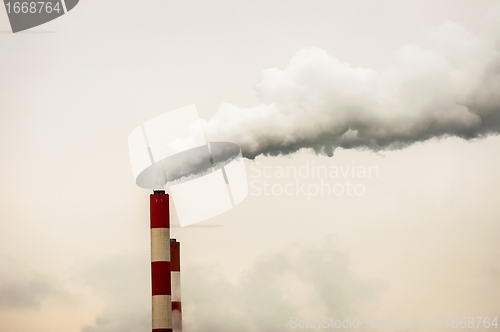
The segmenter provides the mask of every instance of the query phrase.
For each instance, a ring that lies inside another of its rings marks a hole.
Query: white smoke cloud
[[[206,125],[207,136],[213,141],[227,141],[239,144],[245,157],[252,158],[260,154],[275,155],[292,153],[303,148],[311,148],[316,152],[331,156],[336,148],[395,149],[433,138],[456,136],[466,139],[477,138],[500,132],[500,33],[491,29],[480,35],[475,35],[462,26],[451,22],[446,22],[423,37],[419,42],[404,45],[395,54],[393,64],[379,71],[367,68],[354,68],[317,47],[305,48],[296,53],[284,69],[271,68],[264,70],[255,88],[260,105],[250,108],[242,108],[224,103]]]

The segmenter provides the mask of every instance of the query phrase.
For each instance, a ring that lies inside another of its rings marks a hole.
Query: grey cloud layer
[[[343,253],[337,249],[333,238],[326,238],[317,245],[294,244],[275,254],[259,258],[236,284],[226,279],[217,267],[201,266],[184,268],[182,289],[184,324],[186,331],[221,332],[228,331],[288,331],[290,315],[326,314],[341,317],[355,313],[363,304],[376,302],[379,292],[386,287],[379,282],[361,280],[351,274],[348,267],[348,261]],[[96,319],[94,324],[82,327],[81,332],[135,332],[151,330],[151,311],[148,261],[134,255],[123,255],[102,261],[88,268],[83,274],[85,282],[108,300],[109,305]]]
[[[317,245],[294,244],[275,254],[260,258],[244,275],[236,285],[223,277],[216,267],[193,268],[185,270],[183,296],[186,330],[210,332],[239,331],[290,331],[289,321],[292,316],[321,318],[321,315],[336,317],[346,317],[357,312],[366,304],[376,300],[380,291],[386,286],[379,282],[360,280],[349,271],[348,261],[343,253],[337,249],[332,238],[326,238]]]
[[[103,260],[87,267],[82,276],[86,284],[90,286],[107,300],[108,304],[107,308],[96,318],[94,324],[82,327],[81,332],[142,332],[151,331],[151,302],[149,284],[149,258],[135,255],[120,255]]]
[[[222,105],[206,126],[208,137],[212,140],[235,142],[240,145],[245,157],[252,158],[258,155],[278,155],[292,153],[302,148],[312,148],[315,152],[331,156],[336,148],[396,149],[433,138],[456,136],[469,139],[500,133],[500,37],[497,31],[476,35],[459,25],[447,21],[434,31],[429,33],[418,43],[404,45],[395,55],[393,64],[379,72],[366,68],[353,68],[316,47],[300,50],[283,70],[273,68],[264,70],[255,88],[261,105],[250,108],[241,108],[227,103]]]
[[[11,309],[37,309],[46,300],[50,298],[57,298],[62,299],[68,296],[55,279],[45,275],[6,256],[0,254],[0,310]]]

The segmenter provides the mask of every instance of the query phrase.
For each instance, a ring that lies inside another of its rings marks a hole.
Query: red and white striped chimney
[[[177,242],[176,239],[170,239],[171,268],[171,279],[172,301],[172,324],[174,332],[182,331],[182,319],[181,296],[181,290],[180,267],[180,242]]]
[[[163,190],[156,190],[150,196],[151,247],[151,270],[152,292],[152,332],[172,332],[172,314],[171,291],[170,241],[170,224],[169,201],[169,195]]]

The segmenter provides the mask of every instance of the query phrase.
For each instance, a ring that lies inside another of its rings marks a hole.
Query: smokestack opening
[[[165,194],[165,190],[154,190],[154,192],[152,192],[156,195],[157,194]]]

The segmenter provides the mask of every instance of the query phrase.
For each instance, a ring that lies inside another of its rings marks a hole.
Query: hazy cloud
[[[46,300],[50,298],[62,298],[66,297],[65,293],[61,285],[54,279],[49,276],[43,274],[30,267],[19,262],[5,255],[0,255],[0,310],[11,309],[37,309]]]
[[[151,293],[149,281],[149,258],[135,255],[121,255],[106,259],[89,266],[82,274],[85,283],[90,286],[109,303],[107,307],[96,319],[94,324],[83,326],[81,332],[141,332],[151,331]]]
[[[468,139],[500,133],[500,33],[492,28],[482,35],[475,35],[462,26],[451,22],[447,22],[425,35],[419,42],[404,45],[395,54],[392,65],[379,71],[368,68],[353,68],[347,63],[343,63],[323,50],[315,47],[300,50],[283,70],[272,68],[263,71],[255,89],[261,105],[250,108],[241,108],[227,103],[223,104],[207,124],[206,130],[211,140],[235,142],[240,145],[245,157],[252,158],[260,154],[275,155],[292,153],[302,148],[310,148],[317,152],[331,156],[336,148],[396,149],[433,138],[456,136]]]
[[[332,238],[328,238],[315,245],[294,244],[277,253],[259,258],[242,276],[237,284],[231,282],[214,266],[200,266],[185,268],[182,273],[183,323],[186,331],[220,332],[229,331],[289,331],[289,321],[292,316],[307,318],[320,318],[324,315],[343,317],[354,314],[362,309],[364,305],[376,303],[378,293],[386,287],[381,282],[364,280],[355,276],[350,272],[347,258],[336,246]],[[96,319],[94,324],[82,327],[82,332],[138,332],[151,330],[151,311],[149,273],[149,263],[147,259],[130,255],[110,258],[95,264],[87,269],[84,274],[85,281],[110,302],[108,306]]]
[[[199,267],[187,269],[183,276],[183,297],[186,331],[288,331],[290,318],[294,316],[306,319],[320,319],[325,316],[332,317],[346,317],[361,311],[364,305],[376,303],[377,293],[385,287],[383,283],[360,279],[350,272],[347,258],[336,246],[332,238],[328,238],[315,245],[294,244],[277,253],[258,259],[249,270],[245,272],[237,284],[230,282],[214,267]]]

